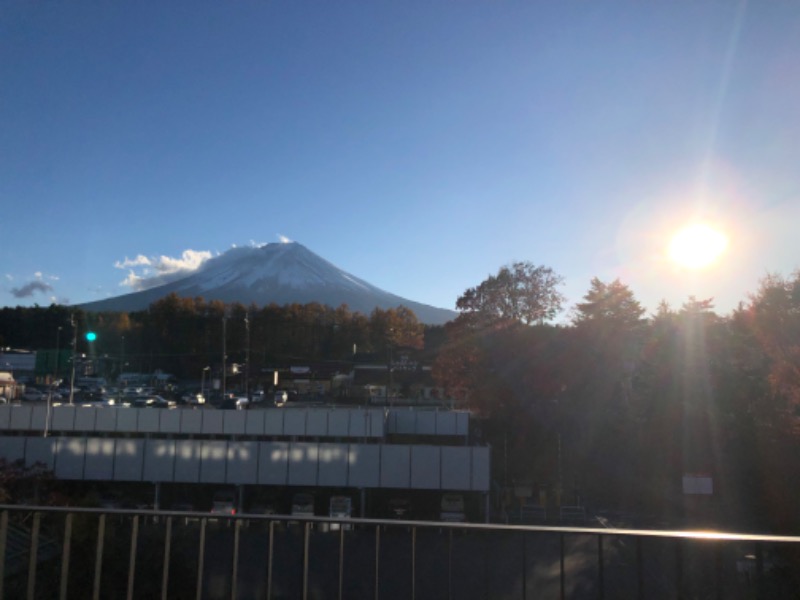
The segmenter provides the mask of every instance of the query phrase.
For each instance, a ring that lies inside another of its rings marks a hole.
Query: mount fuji
[[[182,297],[201,297],[207,300],[218,300],[228,303],[263,306],[272,303],[280,305],[295,303],[303,304],[316,302],[335,308],[345,303],[350,310],[368,315],[376,308],[387,309],[402,305],[412,310],[420,321],[427,324],[442,324],[455,318],[456,312],[412,301],[382,290],[342,270],[296,242],[267,244],[260,247],[236,247],[203,263],[197,270],[183,278],[150,289],[79,305],[88,312],[129,312],[147,309],[150,304],[172,293]]]

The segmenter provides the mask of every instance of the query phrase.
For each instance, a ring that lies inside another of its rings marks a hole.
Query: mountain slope
[[[318,302],[335,308],[346,303],[351,310],[369,314],[376,307],[386,309],[403,305],[412,310],[422,323],[441,324],[454,318],[455,312],[411,301],[380,289],[340,269],[309,250],[301,244],[292,242],[269,244],[259,247],[234,248],[219,256],[208,260],[197,271],[186,277],[163,285],[138,292],[80,305],[86,311],[131,311],[144,310],[152,303],[173,292],[182,297],[202,297],[207,300],[262,305]]]

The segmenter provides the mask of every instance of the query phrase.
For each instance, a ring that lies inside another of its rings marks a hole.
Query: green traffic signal
[[[86,333],[85,337],[87,341],[92,342],[96,340],[97,336],[95,332],[91,332],[91,331]]]

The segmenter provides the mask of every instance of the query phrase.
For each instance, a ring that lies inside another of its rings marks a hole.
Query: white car
[[[22,395],[22,399],[35,402],[45,400],[47,399],[47,395],[39,390],[35,389],[27,389]]]

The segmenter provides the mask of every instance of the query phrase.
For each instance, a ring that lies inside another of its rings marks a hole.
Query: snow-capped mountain
[[[405,299],[380,289],[340,269],[296,242],[268,244],[260,247],[234,248],[217,257],[209,259],[196,271],[186,277],[154,288],[81,305],[82,309],[95,312],[106,311],[128,312],[146,309],[150,304],[172,293],[182,297],[201,297],[205,299],[258,305],[318,302],[335,308],[345,303],[351,311],[369,314],[375,308],[388,309],[403,305],[412,310],[420,321],[429,324],[441,324],[453,319],[456,313]]]

